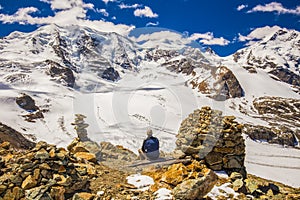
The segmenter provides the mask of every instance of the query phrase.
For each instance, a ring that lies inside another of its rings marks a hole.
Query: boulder
[[[176,186],[173,190],[173,192],[175,199],[181,199],[183,200],[188,199],[192,200],[197,199],[201,199],[213,188],[217,181],[217,175],[211,170],[209,170],[204,176],[200,178],[192,179],[187,180]]]

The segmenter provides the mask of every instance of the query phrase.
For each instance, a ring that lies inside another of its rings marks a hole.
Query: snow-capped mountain
[[[298,31],[295,30],[279,29],[277,31],[273,32],[266,36],[260,41],[253,44],[249,47],[238,51],[231,56],[233,60],[251,73],[256,73],[257,68],[265,70],[271,77],[275,79],[289,84],[293,87],[296,92],[300,92],[299,84],[300,84],[299,68],[300,64],[300,35]]]
[[[130,38],[113,33],[102,33],[86,27],[74,26],[61,27],[49,24],[29,33],[14,32],[0,40],[0,103],[1,107],[0,122],[14,128],[32,140],[43,140],[63,146],[69,143],[76,135],[73,125],[75,114],[83,114],[88,127],[88,137],[98,142],[107,141],[124,146],[136,152],[145,136],[145,129],[151,126],[161,140],[162,151],[172,151],[175,147],[176,135],[181,121],[196,109],[202,106],[210,106],[214,109],[222,110],[225,115],[235,115],[238,121],[246,124],[247,132],[258,133],[257,129],[270,129],[268,137],[264,138],[265,133],[248,135],[254,139],[264,139],[273,143],[287,144],[293,146],[298,145],[300,121],[299,69],[300,59],[300,32],[283,29],[227,57],[220,57],[211,51],[203,52],[199,49],[186,45],[177,38],[173,46],[171,40],[166,41],[168,45],[157,46],[157,38],[152,45],[151,39],[143,38],[143,44],[138,43]]]

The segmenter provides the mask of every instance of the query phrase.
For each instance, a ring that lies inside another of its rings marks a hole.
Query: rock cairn
[[[244,140],[242,136],[242,125],[237,123],[234,116],[228,116],[222,117],[222,111],[213,110],[209,107],[202,107],[202,109],[196,110],[183,121],[179,130],[176,143],[177,147],[175,154],[182,158],[187,157],[191,157],[197,160],[204,160],[209,168],[215,170],[225,170],[229,175],[233,172],[239,172],[246,178],[246,171],[244,166],[245,148]]]
[[[77,134],[81,141],[85,142],[86,141],[90,141],[90,139],[89,139],[87,134],[88,134],[87,130],[85,129],[90,125],[86,123],[85,123],[84,119],[87,117],[81,114],[75,114],[75,122],[71,124],[74,126],[74,130],[75,129]]]

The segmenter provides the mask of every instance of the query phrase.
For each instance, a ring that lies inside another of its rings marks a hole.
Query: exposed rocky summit
[[[208,167],[214,170],[225,170],[229,175],[233,172],[239,172],[246,178],[246,171],[244,166],[245,148],[244,140],[241,134],[243,126],[237,123],[234,116],[227,116],[223,117],[221,111],[213,110],[209,107],[203,107],[202,109],[196,110],[183,121],[179,130],[176,143],[178,151],[184,152],[181,157],[190,156],[198,160],[204,159]]]

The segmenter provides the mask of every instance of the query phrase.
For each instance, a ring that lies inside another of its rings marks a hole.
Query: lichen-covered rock
[[[185,200],[186,199],[194,200],[203,198],[214,186],[217,181],[217,176],[212,170],[208,170],[208,171],[203,177],[194,179],[189,179],[176,186],[173,190],[173,192],[175,199]]]

